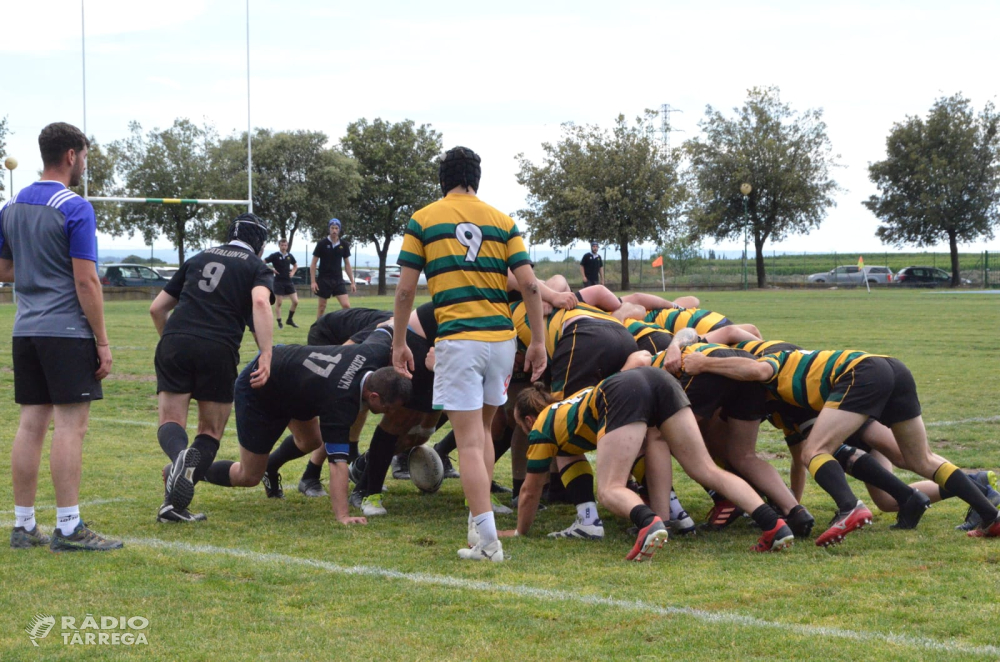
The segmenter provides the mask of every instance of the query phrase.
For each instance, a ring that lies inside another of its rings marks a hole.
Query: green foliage
[[[519,165],[518,182],[529,190],[528,207],[516,213],[525,221],[533,243],[548,243],[557,247],[584,238],[618,246],[622,261],[622,289],[629,289],[628,244],[659,240],[671,232],[682,195],[678,179],[677,155],[662,149],[653,136],[658,112],[648,110],[630,126],[621,114],[610,131],[594,126],[563,125],[563,137],[557,144],[543,143],[545,157],[540,165],[535,165],[522,154],[517,155]]]
[[[90,147],[88,148],[86,177],[87,181],[87,196],[102,197],[107,197],[119,195],[120,188],[116,185],[115,174],[115,153],[111,150],[103,148],[97,141],[94,136],[89,136]],[[101,202],[95,202],[93,206],[99,229],[113,227],[120,213],[119,205],[115,203]],[[83,197],[84,188],[82,183],[71,189]]]
[[[762,249],[768,240],[779,241],[791,234],[804,233],[820,224],[828,208],[834,204],[832,196],[839,188],[829,173],[836,164],[820,108],[797,113],[781,101],[778,87],[750,88],[746,104],[734,110],[735,117],[729,118],[709,105],[700,124],[702,135],[685,143],[684,149],[690,159],[691,189],[697,191],[689,210],[694,233],[718,239],[740,239],[747,227],[756,252],[756,269],[758,288],[767,285]],[[746,201],[739,190],[744,181],[753,187]]]
[[[401,236],[411,215],[440,196],[437,159],[442,150],[441,134],[425,124],[416,127],[411,119],[393,123],[377,118],[371,122],[363,118],[350,124],[340,143],[345,153],[354,158],[361,176],[360,186],[339,215],[345,223],[344,232],[348,235],[374,244],[379,260],[379,294],[385,294],[386,266],[390,241],[395,237]],[[326,235],[326,225],[316,236]]]
[[[327,222],[345,206],[360,184],[360,177],[353,161],[337,150],[326,147],[329,138],[323,132],[302,130],[275,132],[269,129],[257,129],[252,138],[253,198],[254,213],[267,221],[270,228],[270,241],[275,242],[282,237],[288,238],[290,251],[298,231],[303,230],[310,236],[326,235]],[[218,167],[222,169],[226,198],[243,199],[247,191],[247,145],[245,132],[222,139],[215,150]]]
[[[221,172],[213,158],[218,137],[212,126],[199,127],[188,119],[178,118],[167,130],[153,129],[144,135],[139,122],[130,122],[130,137],[112,143],[108,148],[121,194],[126,197],[211,198],[223,189]],[[186,246],[200,247],[222,238],[214,222],[227,215],[226,211],[204,205],[146,205],[124,204],[119,207],[118,214],[100,224],[99,229],[115,236],[140,234],[148,245],[160,234],[165,234],[178,250],[178,263],[184,263]]]
[[[886,159],[869,165],[869,177],[881,192],[862,203],[883,222],[875,233],[884,242],[898,246],[905,244],[932,245],[947,239],[952,256],[953,285],[958,285],[958,243],[993,237],[993,228],[1000,219],[1000,117],[990,101],[976,117],[969,99],[957,95],[936,99],[926,119],[911,117],[894,125],[886,141]]]
[[[659,253],[664,257],[664,269],[672,274],[683,276],[700,261],[701,247],[697,240],[689,236],[680,236],[671,240],[665,245],[658,248]]]
[[[128,264],[146,264],[153,266],[166,265],[165,261],[155,257],[141,257],[134,255],[128,255],[120,260],[120,262]]]

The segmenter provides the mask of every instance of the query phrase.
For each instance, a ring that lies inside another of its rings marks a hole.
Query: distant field
[[[965,515],[964,505],[953,500],[934,506],[916,531],[891,531],[892,515],[829,551],[802,540],[786,553],[762,556],[748,552],[758,534],[743,521],[722,532],[673,541],[649,564],[626,564],[629,523],[604,513],[607,536],[601,543],[549,540],[544,533],[567,526],[575,514],[571,506],[557,505],[541,513],[530,536],[504,544],[510,560],[496,567],[459,562],[455,552],[465,539],[465,513],[459,481],[449,479],[437,495],[421,496],[412,483],[390,480],[385,502],[390,514],[363,527],[344,528],[333,519],[326,499],[307,500],[294,489],[304,461],[285,467],[285,501],[266,500],[262,488],[228,490],[200,483],[192,508],[208,514],[207,523],[174,527],[155,523],[165,460],[156,441],[156,405],[152,358],[157,339],[143,302],[117,302],[106,305],[115,364],[102,401],[94,405],[84,460],[83,517],[102,533],[128,539],[124,551],[98,555],[54,555],[42,550],[0,550],[0,660],[149,658],[175,660],[620,659],[733,660],[764,659],[885,660],[1000,658],[1000,540],[971,540],[953,529]],[[703,292],[703,307],[758,325],[766,335],[816,349],[856,348],[900,357],[915,374],[933,446],[962,467],[1000,469],[1000,296],[886,290]],[[0,305],[0,506],[5,527],[13,522],[8,449],[17,425],[10,366],[11,305]],[[64,645],[59,617],[74,616],[78,627],[86,615],[148,618],[147,645]],[[675,487],[689,511],[702,518],[709,508],[709,497],[677,469]],[[278,342],[304,342],[316,301],[305,297],[296,317],[303,328],[275,331]],[[811,481],[804,497],[821,530],[834,509],[829,498]],[[54,521],[52,490],[44,457],[38,502],[40,524],[49,531]],[[765,426],[759,449],[787,474],[787,451],[778,435]],[[24,630],[36,614],[55,616],[56,628],[35,647]],[[355,297],[354,305],[391,309],[391,297]],[[238,457],[232,419],[219,457]],[[500,461],[497,477],[509,485],[509,462]],[[241,355],[245,362],[255,353],[249,334]],[[515,519],[501,516],[498,524],[509,529]]]

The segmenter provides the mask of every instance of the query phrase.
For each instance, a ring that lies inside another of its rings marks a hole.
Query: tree
[[[935,101],[926,119],[908,117],[904,122],[894,124],[886,141],[886,159],[869,165],[869,177],[881,192],[862,203],[883,222],[875,233],[883,242],[898,246],[911,243],[920,246],[933,245],[947,238],[951,255],[952,287],[961,284],[958,256],[958,243],[993,237],[993,228],[1000,219],[1000,116],[989,101],[977,117],[969,100],[957,94]]]
[[[701,259],[701,248],[697,241],[689,236],[677,236],[658,248],[659,253],[664,257],[665,266],[672,274],[682,276]]]
[[[346,221],[345,231],[375,245],[379,260],[379,294],[385,294],[386,266],[390,241],[397,236],[401,236],[411,215],[440,196],[437,160],[442,150],[441,135],[426,124],[416,127],[411,119],[394,124],[377,118],[370,123],[365,118],[351,123],[341,141],[342,149],[356,160],[361,177],[360,187],[340,216]],[[317,236],[327,234],[324,226]]]
[[[130,122],[130,136],[109,145],[108,152],[113,161],[120,191],[124,197],[187,198],[210,198],[223,189],[221,173],[211,157],[217,153],[218,136],[211,126],[199,127],[187,119],[177,119],[170,128],[164,130],[154,129],[143,136],[139,122]],[[117,215],[101,230],[116,236],[141,234],[148,244],[161,234],[166,235],[178,250],[178,264],[184,263],[186,247],[199,247],[220,237],[214,223],[223,213],[207,205],[155,205],[122,204]]]
[[[741,239],[747,231],[754,244],[758,288],[766,285],[763,247],[768,240],[779,241],[789,234],[804,233],[820,224],[829,206],[835,205],[832,195],[840,189],[830,175],[831,169],[837,166],[820,108],[797,114],[781,101],[778,87],[749,89],[746,104],[734,110],[735,117],[731,119],[709,106],[699,126],[703,134],[685,143],[684,149],[690,159],[689,177],[696,192],[688,211],[695,234],[720,239]],[[741,183],[749,183],[753,189],[745,202],[748,214],[744,215],[744,197],[740,191]]]
[[[90,145],[88,149],[86,174],[87,182],[87,196],[106,197],[111,197],[119,195],[119,188],[115,180],[115,167],[114,154],[101,147],[94,136],[88,136]],[[94,203],[95,214],[99,230],[104,231],[115,226],[120,213],[119,204],[99,201]],[[76,194],[84,196],[84,188],[82,183],[72,189]]]
[[[621,258],[621,286],[624,291],[630,288],[628,265],[630,244],[645,241],[660,241],[671,232],[682,192],[678,179],[676,154],[663,149],[655,140],[653,131],[658,112],[649,109],[630,126],[623,115],[619,115],[611,131],[594,126],[563,125],[563,137],[557,144],[543,143],[545,156],[541,165],[535,165],[521,153],[516,157],[520,167],[516,180],[529,190],[528,207],[517,212],[518,217],[524,219],[533,243],[546,242],[555,246],[571,244],[579,239],[588,239],[618,246]]]
[[[351,159],[338,151],[327,147],[328,137],[320,131],[274,132],[268,129],[258,129],[254,134],[252,147],[253,195],[253,212],[268,222],[272,242],[284,237],[288,239],[290,251],[299,231],[304,228],[310,235],[325,234],[328,220],[346,206],[361,182],[356,166]],[[215,160],[223,175],[227,198],[244,198],[247,190],[247,146],[245,133],[223,139],[218,146]]]

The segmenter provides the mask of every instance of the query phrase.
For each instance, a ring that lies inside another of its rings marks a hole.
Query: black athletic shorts
[[[837,380],[827,397],[825,406],[870,416],[887,426],[918,417],[921,413],[915,382],[909,369],[898,359],[887,357],[871,357],[861,360],[852,370],[845,373]]]
[[[721,409],[722,417],[748,421],[765,419],[765,391],[759,382],[744,382],[730,379],[711,373],[704,373],[696,376],[682,375],[680,382],[691,403],[692,408],[697,417],[704,419],[711,418],[716,410]]]
[[[691,405],[678,380],[665,371],[655,368],[639,368],[617,374],[603,381],[598,387],[604,396],[598,398],[598,410],[605,422],[604,429],[606,434],[616,429],[632,423],[641,421],[648,427],[658,427],[665,421],[682,409]]]
[[[264,399],[258,397],[259,390],[253,389],[250,384],[251,374],[257,367],[258,362],[256,357],[242,371],[236,380],[233,391],[235,415],[238,439],[240,446],[255,454],[264,455],[269,454],[288,426],[291,417],[279,415],[269,410],[269,403]]]
[[[154,365],[157,378],[157,393],[164,392],[183,394],[190,393],[192,398],[199,401],[226,403],[233,403],[233,385],[236,378],[239,359],[238,352],[227,345],[188,334],[166,334],[160,340],[155,351]]]
[[[675,336],[671,333],[664,330],[654,330],[635,341],[639,350],[644,350],[648,351],[655,356],[658,353],[667,349]]]
[[[275,276],[273,292],[275,296],[288,296],[296,293],[296,289],[294,284],[291,279],[283,279]]]
[[[807,438],[818,415],[815,411],[787,404],[783,401],[770,398],[765,401],[765,409],[767,413],[767,419],[775,427],[784,432],[786,444],[790,447],[799,444]],[[871,452],[871,448],[862,438],[867,428],[876,421],[870,417],[850,436],[843,443],[866,452]]]
[[[12,340],[15,403],[22,405],[54,405],[71,404],[103,399],[101,383],[94,377],[99,365],[95,340],[91,338],[37,337],[15,336]]]
[[[558,399],[558,394],[571,395],[579,390],[593,385],[621,370],[629,355],[639,350],[635,341],[625,325],[601,320],[583,318],[572,323],[564,332],[556,346],[551,362],[552,391]]]
[[[318,287],[317,294],[319,298],[327,299],[331,297],[335,297],[347,294],[348,290],[347,285],[342,279],[332,278],[317,278]]]

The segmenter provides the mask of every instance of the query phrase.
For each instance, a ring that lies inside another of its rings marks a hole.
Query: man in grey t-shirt
[[[20,407],[20,420],[12,451],[12,477],[16,522],[11,534],[11,547],[17,549],[49,544],[52,551],[86,551],[122,548],[121,541],[108,540],[89,529],[80,519],[79,506],[83,438],[89,421],[90,401],[102,398],[101,380],[109,374],[112,358],[104,322],[102,288],[97,274],[96,222],[92,206],[67,187],[79,185],[86,163],[88,140],[78,128],[65,123],[53,123],[43,129],[38,139],[44,166],[41,180],[21,190],[0,211],[0,281],[15,281],[19,301],[12,338],[15,401]],[[55,419],[50,464],[57,508],[57,525],[51,539],[40,531],[35,520],[34,507],[41,454],[48,426]]]

